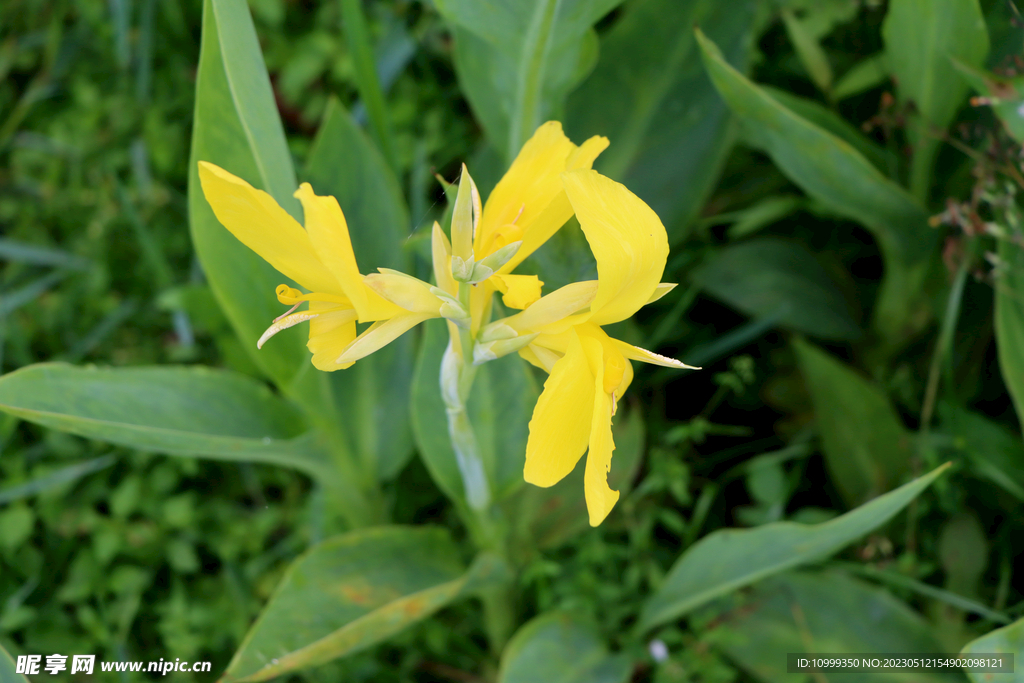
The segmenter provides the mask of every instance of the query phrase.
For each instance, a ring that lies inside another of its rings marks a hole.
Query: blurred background
[[[521,577],[535,610],[563,607],[591,613],[612,639],[682,548],[713,529],[780,521],[821,522],[849,508],[856,473],[839,476],[819,447],[820,416],[789,341],[805,333],[851,366],[825,380],[841,395],[854,372],[891,401],[876,422],[848,426],[881,434],[873,459],[895,458],[886,449],[919,428],[926,401],[925,456],[909,456],[910,472],[953,459],[954,471],[891,526],[845,552],[842,558],[883,606],[896,597],[917,613],[911,619],[949,652],[1023,612],[1024,448],[993,340],[993,246],[966,247],[978,224],[995,216],[978,203],[983,193],[1009,201],[1020,149],[988,107],[964,99],[938,153],[924,201],[944,242],[934,257],[939,286],[911,333],[878,363],[869,323],[882,272],[882,256],[871,233],[805,195],[734,121],[707,81],[696,49],[673,61],[671,39],[643,26],[653,17],[674,31],[690,31],[684,1],[626,0],[595,25],[600,49],[558,116],[575,143],[594,133],[613,137],[605,170],[655,207],[668,227],[674,249],[664,278],[681,286],[618,335],[705,369],[684,377],[656,367],[639,368],[630,399],[645,405],[646,445],[635,491],[607,523],[542,552]],[[0,4],[0,374],[43,360],[114,365],[206,363],[257,375],[213,298],[189,241],[186,187],[202,2],[160,0],[6,0]],[[51,431],[0,414],[0,642],[10,653],[97,653],[101,659],[208,659],[221,672],[290,560],[319,537],[307,478],[289,470],[135,452]],[[820,116],[892,177],[907,177],[909,107],[895,98],[894,82],[879,61],[886,4],[881,0],[759,0],[716,20],[746,21],[724,48],[755,81],[817,105],[801,113]],[[428,1],[376,0],[364,3],[393,133],[393,153],[410,209],[408,249],[423,249],[422,231],[444,208],[444,193],[434,174],[453,181],[466,160],[485,193],[504,169],[455,76],[452,29]],[[292,154],[301,165],[332,94],[366,125],[339,1],[249,0]],[[293,678],[314,681],[469,681],[485,649],[473,604],[461,604],[404,632],[389,644]],[[738,626],[719,614],[661,635],[674,649],[678,671],[659,668],[659,680],[760,681],[742,630],[775,628],[767,612]],[[415,457],[389,487],[397,521],[460,526],[448,503]],[[1024,69],[1021,19],[1011,1],[982,1],[991,44],[985,68],[1011,76]],[[943,355],[944,381],[936,394],[928,379],[955,275],[964,271]],[[838,601],[821,608],[856,632],[862,593],[833,588]],[[625,106],[650,107],[638,142],[610,131]],[[620,81],[655,84],[636,97],[615,91],[615,60]],[[617,142],[642,151],[615,157]],[[655,680],[653,665],[633,680]],[[557,262],[557,239],[545,257]]]

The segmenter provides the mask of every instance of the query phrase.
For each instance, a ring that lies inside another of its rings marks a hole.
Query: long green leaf
[[[776,315],[782,326],[826,339],[856,339],[861,334],[851,309],[842,292],[810,252],[796,243],[773,238],[760,238],[727,247],[719,252],[707,263],[693,273],[693,278],[714,296],[748,314],[761,319]]]
[[[16,664],[13,657],[8,653],[6,649],[0,646],[0,683],[30,683],[26,675],[17,673]]]
[[[435,4],[449,22],[457,26],[455,62],[462,87],[494,146],[506,152],[506,160],[511,160],[539,125],[556,113],[569,90],[581,80],[596,55],[596,41],[590,28],[622,0],[495,0],[483,3],[476,0],[436,0]]]
[[[909,461],[913,454],[911,436],[905,429],[895,410],[881,389],[829,354],[802,340],[794,340],[794,348],[814,406],[816,419],[827,464],[833,480],[848,504],[855,505],[887,491],[909,471]]]
[[[1024,618],[1011,624],[995,630],[970,642],[964,646],[961,655],[968,656],[986,654],[1010,654],[1014,656],[1015,673],[982,673],[968,672],[968,676],[973,683],[1022,683],[1024,679],[1024,669],[1021,664],[1024,659]]]
[[[567,132],[579,141],[593,135],[607,136],[612,143],[595,164],[601,172],[624,183],[654,209],[666,225],[673,243],[684,240],[687,228],[704,203],[718,178],[718,171],[731,146],[729,111],[702,68],[691,29],[697,23],[722,47],[728,61],[743,73],[747,68],[756,3],[746,0],[716,2],[705,0],[642,0],[626,5],[613,27],[601,37],[599,61],[593,72],[567,100],[565,123]]]
[[[256,341],[272,320],[284,312],[275,295],[275,287],[289,280],[240,242],[219,223],[205,199],[198,180],[198,161],[212,162],[271,194],[292,216],[302,219],[298,201],[291,196],[298,186],[252,20],[244,0],[205,0],[200,54],[196,80],[196,98],[188,190],[191,235],[201,264],[217,299],[254,363],[281,388],[288,388],[297,374],[309,377],[303,366],[310,362],[301,335],[281,335],[267,351],[257,352]]]
[[[995,288],[995,334],[1001,373],[1015,405],[1020,424],[1024,426],[1024,248],[1007,239],[1000,242],[998,251],[1003,267]]]
[[[744,125],[747,138],[769,154],[777,166],[794,182],[833,211],[862,223],[874,234],[887,254],[908,263],[926,259],[935,240],[934,232],[927,226],[927,213],[901,188],[889,180],[848,143],[789,109],[726,62],[718,48],[699,30],[697,36],[708,73],[720,93]]]
[[[314,546],[291,565],[272,597],[236,652],[222,681],[263,681],[295,670],[315,666],[378,643],[486,582],[498,566],[482,560],[467,572],[459,561],[460,552],[445,530],[423,527],[378,527],[337,536]]]
[[[896,79],[900,101],[912,103],[917,115],[910,118],[908,128],[915,149],[911,175],[911,190],[917,198],[926,200],[936,153],[943,133],[964,101],[967,86],[956,72],[951,57],[975,69],[983,64],[989,49],[988,34],[978,0],[891,0],[882,30],[887,65]]]
[[[36,424],[89,438],[140,449],[178,455],[192,455],[224,460],[262,462],[297,468],[322,478],[329,462],[312,433],[303,434],[304,421],[297,411],[262,384],[240,374],[200,367],[83,368],[57,363],[33,365],[0,377],[0,410]]]
[[[627,656],[610,654],[605,646],[591,629],[575,621],[567,614],[549,613],[540,616],[527,623],[514,635],[502,655],[497,683],[532,683],[542,681],[546,683],[625,683],[631,678],[632,665]]]
[[[921,294],[931,255],[937,243],[937,232],[928,227],[926,212],[906,191],[888,179],[849,143],[790,109],[729,65],[714,44],[698,30],[697,35],[706,67],[713,83],[742,123],[747,140],[770,155],[778,168],[795,183],[830,210],[863,224],[877,238],[883,254],[886,272],[875,308],[874,326],[887,350],[898,346],[915,333],[927,319],[927,304]]]
[[[470,417],[495,499],[500,500],[522,486],[528,425],[537,397],[537,389],[524,361],[514,354],[485,364],[480,367],[468,402]],[[417,363],[412,392],[412,411],[414,432],[420,453],[435,483],[455,502],[465,505],[465,492],[457,461],[449,439],[447,418],[439,387],[440,365],[447,342],[447,331],[443,320],[427,321]]]
[[[338,101],[331,97],[302,174],[318,194],[330,194],[336,198],[346,218],[353,246],[362,272],[373,272],[381,266],[407,271],[408,257],[402,246],[408,234],[409,218],[399,184],[385,159]],[[337,409],[337,419],[353,453],[382,479],[391,479],[412,456],[412,436],[409,424],[409,396],[414,364],[414,335],[407,334],[346,370],[329,374],[329,379]]]
[[[830,521],[815,525],[806,525],[790,522],[777,522],[751,529],[727,529],[713,532],[689,548],[670,570],[659,590],[646,601],[640,618],[639,629],[645,630],[680,617],[717,597],[782,571],[825,558],[889,520],[913,500],[947,468],[948,463],[931,472]]]
[[[943,651],[928,622],[888,591],[853,578],[840,571],[819,573],[794,572],[771,578],[755,586],[743,604],[720,616],[718,622],[734,636],[720,641],[723,650],[753,676],[766,683],[786,683],[794,680],[794,674],[788,673],[786,657],[778,655],[789,652],[866,653],[887,652],[938,653]],[[899,673],[877,672],[868,674],[844,673],[840,680],[860,683],[870,681],[896,682],[910,678],[917,683],[953,682],[960,680],[955,671],[938,671],[931,672]]]

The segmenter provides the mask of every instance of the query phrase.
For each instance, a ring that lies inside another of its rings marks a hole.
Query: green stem
[[[331,457],[330,465],[325,468],[325,475],[319,478],[327,495],[326,506],[333,516],[340,516],[351,529],[360,528],[385,523],[388,517],[383,494],[374,471],[356,458],[350,445],[333,416],[336,412],[334,398],[326,374],[312,369],[308,363],[296,376],[288,386],[282,387],[283,393],[304,409],[311,426],[322,434]]]
[[[517,86],[514,112],[510,124],[509,146],[507,153],[508,160],[514,159],[525,141],[532,135],[538,123],[542,87],[547,58],[552,40],[554,24],[561,0],[538,0],[526,34],[520,60],[519,78]]]
[[[397,160],[393,145],[393,137],[382,90],[377,73],[366,20],[360,0],[341,0],[341,5],[344,30],[353,59],[358,90],[368,113],[372,131],[381,151],[391,167],[397,171]]]
[[[446,406],[450,439],[462,477],[469,509],[466,521],[473,541],[479,550],[495,554],[503,560],[508,561],[509,530],[499,508],[493,503],[490,481],[468,412],[468,401],[477,369],[473,361],[474,335],[468,321],[466,327],[458,327],[458,341],[462,353],[455,353],[455,339],[451,340],[443,358],[440,375],[441,393]],[[508,583],[482,591],[480,597],[484,612],[484,623],[492,655],[499,657],[516,625],[514,584]],[[464,308],[470,310],[472,285],[459,283],[458,299]]]

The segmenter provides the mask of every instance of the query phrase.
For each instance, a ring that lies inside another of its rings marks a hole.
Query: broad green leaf
[[[1024,426],[1024,248],[1005,238],[999,244],[998,253],[1003,265],[995,287],[995,334],[1001,373],[1015,406],[1020,424]]]
[[[484,3],[474,0],[434,0],[447,21],[455,26],[455,63],[461,86],[494,146],[505,151],[509,161],[542,122],[556,116],[567,93],[592,66],[596,53],[596,40],[591,29],[594,24],[622,0],[496,0]]]
[[[911,190],[921,201],[927,198],[932,169],[942,133],[948,127],[966,95],[966,85],[956,72],[951,59],[955,58],[969,66],[977,68],[983,64],[989,49],[988,34],[978,0],[891,0],[882,29],[887,64],[896,80],[899,99],[905,103],[912,103],[917,115],[909,118],[908,129],[915,152],[911,174]]]
[[[1011,135],[1019,142],[1024,140],[1024,91],[1024,76],[1009,77],[996,75],[976,68],[954,59],[953,63],[969,84],[985,98]]]
[[[746,0],[724,3],[705,0],[642,0],[627,4],[611,29],[601,37],[599,61],[593,72],[567,100],[565,128],[575,141],[594,135],[608,136],[612,145],[595,162],[597,170],[625,184],[655,210],[668,228],[671,242],[677,243],[686,237],[686,230],[713,188],[733,139],[730,113],[701,66],[691,28],[697,23],[722,47],[729,62],[742,72],[747,70],[756,3]]]
[[[370,273],[381,267],[408,270],[408,259],[402,247],[408,234],[409,219],[399,184],[384,158],[337,100],[331,98],[306,163],[304,175],[318,194],[334,195],[344,213],[361,272]],[[347,370],[331,373],[328,380],[332,388],[341,430],[346,437],[352,451],[383,479],[390,479],[399,472],[413,452],[408,397],[412,382],[415,336],[407,333],[382,349],[363,359]]]
[[[496,571],[494,563],[482,561],[467,572],[459,560],[460,552],[445,530],[436,528],[394,526],[361,530],[337,536],[313,546],[290,566],[270,600],[246,636],[221,681],[262,681],[299,669],[308,668],[357,651],[384,640],[477,587]]]
[[[297,468],[322,478],[329,462],[313,433],[302,434],[305,428],[301,414],[259,382],[239,374],[202,367],[82,368],[56,362],[30,366],[0,377],[0,409],[29,422],[89,438],[145,450],[178,455],[193,455],[223,460],[261,462]]]
[[[940,404],[939,413],[955,440],[955,445],[969,456],[977,474],[993,482],[1024,503],[1024,446],[1019,435],[980,414],[947,404]]]
[[[524,360],[513,354],[480,366],[468,401],[470,417],[495,499],[499,500],[523,485],[523,472],[529,421],[538,396],[537,387]],[[444,319],[425,322],[425,332],[418,356],[412,391],[412,409],[413,427],[419,451],[434,481],[449,498],[458,503],[466,503],[462,479],[449,438],[446,412],[440,393],[439,381],[441,360],[448,341],[448,334]]]
[[[0,683],[29,683],[26,675],[17,673],[16,663],[13,657],[8,653],[6,649],[0,646]]]
[[[517,508],[514,515],[520,533],[530,547],[547,548],[560,545],[588,528],[589,521],[584,493],[584,475],[586,456],[583,456],[570,474],[552,487],[542,488],[530,485],[524,487],[512,501]],[[613,436],[615,447],[608,479],[609,487],[620,492],[623,499],[630,491],[642,462],[644,447],[644,424],[640,409],[634,407],[625,414],[620,410],[613,424]]]
[[[832,520],[814,526],[790,522],[777,522],[751,529],[726,529],[713,532],[691,546],[671,568],[662,585],[646,602],[640,617],[640,628],[645,630],[678,618],[717,597],[782,571],[823,559],[887,522],[914,499],[947,468],[947,464]]]
[[[697,35],[706,67],[713,83],[744,126],[746,138],[770,155],[779,169],[806,192],[833,211],[865,225],[878,240],[886,257],[887,269],[892,259],[909,264],[928,258],[936,239],[935,232],[928,227],[926,213],[903,189],[888,179],[850,144],[790,109],[766,91],[749,80],[725,61],[719,49],[698,30]]]
[[[196,78],[196,99],[188,189],[189,211],[192,238],[202,267],[217,299],[247,351],[263,373],[285,390],[297,375],[313,376],[302,371],[309,361],[302,334],[281,335],[261,353],[256,348],[256,339],[284,309],[275,296],[275,286],[289,281],[237,239],[217,221],[202,192],[198,179],[198,162],[208,160],[272,195],[289,213],[301,221],[300,205],[291,195],[297,188],[296,178],[254,28],[245,0],[205,0],[200,55]]]
[[[851,307],[829,275],[810,252],[795,242],[765,237],[725,247],[692,274],[693,279],[715,297],[747,314],[761,319],[774,315],[781,326],[826,339],[856,339],[861,334]]]
[[[965,656],[984,654],[1014,654],[1014,661],[1015,673],[978,673],[968,672],[968,676],[973,683],[1022,683],[1024,679],[1024,669],[1021,664],[1024,659],[1024,618],[1009,625],[990,632],[985,635],[970,642],[962,649],[961,654]]]
[[[909,469],[909,461],[913,454],[912,439],[883,391],[851,368],[817,347],[801,340],[793,340],[799,365],[815,408],[815,415],[825,457],[833,481],[849,505],[856,505],[891,489]]]
[[[630,680],[633,667],[628,657],[621,654],[611,654],[592,629],[573,620],[570,615],[559,613],[547,613],[535,618],[520,628],[508,644],[502,655],[497,683],[533,683],[541,681],[548,683],[624,683]]]
[[[827,107],[815,101],[795,95],[787,91],[769,86],[762,86],[762,90],[793,113],[810,123],[815,125],[847,143],[851,146],[880,171],[895,167],[895,160],[891,154],[867,137],[859,130]]]
[[[794,572],[770,578],[756,585],[741,605],[720,616],[717,621],[733,636],[716,640],[729,657],[757,679],[766,683],[790,683],[795,675],[787,672],[787,659],[779,653],[806,652],[855,654],[860,653],[903,652],[924,654],[943,652],[927,621],[887,590],[853,578],[842,572],[833,570],[821,573]],[[909,680],[906,673],[843,673],[841,680],[859,683]],[[962,680],[954,670],[942,672],[916,672],[909,677],[921,683]]]

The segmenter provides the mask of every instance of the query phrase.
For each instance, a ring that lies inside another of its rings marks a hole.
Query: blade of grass
[[[84,270],[88,268],[90,263],[87,259],[58,249],[36,246],[9,239],[0,238],[0,259],[34,265],[52,266],[72,270]]]
[[[0,491],[0,504],[5,504],[31,497],[48,490],[69,483],[113,465],[117,458],[110,454],[62,468],[51,473],[23,484],[5,488]]]
[[[356,81],[360,96],[368,111],[371,129],[381,151],[391,167],[397,170],[391,127],[386,108],[383,93],[375,65],[373,51],[364,13],[360,0],[341,0],[344,33],[348,41],[355,68]]]
[[[976,601],[946,590],[935,587],[899,573],[871,566],[845,562],[834,563],[854,573],[897,587],[908,589],[923,596],[936,600],[965,611],[971,612],[997,623],[1006,624],[1011,622],[1011,618],[1000,612],[991,609]]]
[[[0,317],[5,317],[22,306],[32,301],[67,276],[68,270],[56,270],[22,287],[9,292],[0,293]]]

